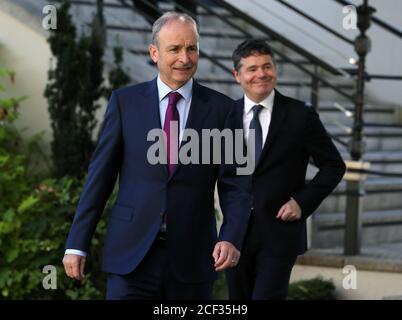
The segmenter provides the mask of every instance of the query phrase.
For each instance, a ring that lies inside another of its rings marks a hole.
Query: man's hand
[[[215,262],[215,271],[221,271],[227,268],[236,266],[238,262],[240,257],[240,253],[232,243],[225,241],[221,241],[216,244],[212,255]]]
[[[84,271],[86,258],[83,256],[72,254],[66,254],[63,259],[63,263],[65,270],[66,274],[70,277],[80,281],[84,279],[85,275],[84,276]]]
[[[295,221],[300,219],[301,218],[301,214],[302,212],[300,207],[296,201],[292,198],[290,200],[281,207],[276,217],[276,218],[281,219],[284,221]]]

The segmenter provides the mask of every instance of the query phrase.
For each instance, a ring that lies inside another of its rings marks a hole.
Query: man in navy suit
[[[67,275],[81,281],[84,276],[85,256],[88,251],[92,235],[117,178],[119,175],[119,192],[109,219],[104,251],[103,269],[107,274],[107,299],[209,299],[216,272],[237,265],[249,215],[251,186],[246,176],[237,176],[233,165],[205,164],[190,163],[185,165],[172,160],[175,156],[174,144],[183,143],[183,129],[193,129],[200,135],[202,129],[226,129],[229,113],[233,108],[233,101],[220,93],[200,85],[192,79],[197,67],[199,53],[197,24],[191,17],[183,13],[169,12],[160,17],[153,25],[153,41],[149,48],[152,60],[157,64],[159,72],[157,79],[113,92],[107,109],[100,139],[91,161],[87,179],[66,244],[67,249],[63,261]],[[167,164],[151,164],[146,155],[154,142],[147,139],[149,131],[157,128],[163,129],[166,135]],[[224,220],[218,238],[217,233],[214,205],[214,190],[217,183]],[[174,133],[174,121],[179,127]]]
[[[255,153],[254,157],[255,171],[250,177],[252,181],[253,207],[240,261],[237,267],[227,271],[230,299],[286,299],[291,271],[298,255],[303,254],[306,250],[306,220],[342,179],[345,169],[344,162],[313,108],[307,106],[302,102],[282,95],[275,89],[276,81],[276,71],[271,48],[264,40],[247,40],[239,45],[233,53],[234,76],[245,92],[244,98],[237,101],[234,118],[237,119],[237,127],[244,128],[246,140],[251,129],[254,133]],[[309,183],[305,183],[306,171],[310,156],[319,170],[315,176]]]

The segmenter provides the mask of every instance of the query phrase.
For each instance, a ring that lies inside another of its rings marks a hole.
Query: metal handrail
[[[292,5],[283,0],[275,0],[277,1],[303,17],[327,31],[333,35],[344,41],[351,45],[354,45],[354,41],[348,38],[337,32],[321,22],[309,15]]]
[[[349,144],[348,143],[344,141],[340,138],[332,134],[328,133],[329,135],[332,139],[340,144],[344,147],[348,147]]]
[[[340,94],[352,102],[354,100],[353,96],[345,92],[338,86],[332,84],[325,79],[318,76],[317,75],[288,57],[277,50],[273,48],[272,49],[274,52],[285,60],[291,63],[304,72],[308,74],[313,78],[317,79],[323,84]],[[237,30],[241,32],[246,36],[252,38],[252,35],[235,24],[230,22],[228,19],[220,17],[220,15],[210,9],[204,4],[197,0],[196,3],[205,10],[218,17],[225,22]],[[218,66],[223,70],[230,74],[232,70],[221,63],[215,58],[200,49],[200,56],[206,58],[214,64]],[[149,6],[158,11],[162,14],[162,11],[146,0],[141,0]],[[186,13],[191,14],[186,8],[175,2],[177,1],[172,1],[173,3]],[[119,0],[120,2],[125,3],[125,0]],[[340,70],[333,69],[337,72]],[[243,16],[240,17],[244,20]],[[258,23],[255,19],[254,21]]]
[[[393,177],[402,178],[402,173],[390,172],[385,172],[376,170],[364,169],[347,169],[348,172],[365,174],[382,176],[387,177]]]
[[[370,190],[366,190],[364,191],[365,195],[370,195],[388,193],[400,193],[402,192],[402,188],[390,188],[388,189],[382,189]],[[357,194],[355,193],[359,194],[359,191],[341,191],[336,190],[331,193],[331,194],[335,196],[345,196],[349,194]]]
[[[304,57],[318,65],[324,70],[334,75],[345,75],[346,77],[347,73],[340,69],[334,67],[296,44],[259,21],[246,14],[227,2],[223,0],[211,0],[218,5],[224,8],[236,16],[241,18],[244,21],[248,23],[259,30],[269,35],[274,39],[277,40],[289,48],[293,50]],[[201,6],[204,5],[198,0],[195,1]]]
[[[302,66],[307,63],[301,63],[288,57],[277,50],[272,48],[275,53],[282,58],[284,62],[289,62],[297,68],[323,84],[343,96],[348,100],[353,101],[353,96],[343,91],[341,87],[332,84],[325,79],[320,77],[315,73]],[[213,63],[226,72],[230,74],[232,70],[223,64],[216,58],[210,55],[202,50],[200,50],[200,56],[205,58]],[[142,12],[130,4],[128,4],[126,0],[119,0],[121,5],[115,5],[115,7],[121,7],[128,8],[133,10],[139,14],[149,19],[154,18]],[[227,19],[225,17],[223,21],[230,22],[232,27],[241,32],[247,37],[253,38],[253,35],[247,32],[240,27],[232,23]],[[222,20],[221,16],[198,1],[196,1],[198,5],[202,7],[211,14],[215,15]],[[146,0],[142,0],[142,2],[161,14],[164,12],[159,8],[150,3]],[[87,1],[71,0],[76,4],[91,4]],[[184,11],[191,14],[187,9],[181,6],[174,1],[172,1]],[[342,71],[346,76],[348,74],[340,69],[333,68],[339,75]],[[311,63],[316,63],[315,58],[314,61],[311,61]]]
[[[69,2],[74,5],[85,5],[92,6],[96,4],[95,2],[86,0],[70,0]],[[125,5],[114,3],[108,2],[104,2],[103,5],[106,8],[127,8],[127,5]],[[54,0],[51,2],[57,2],[59,3],[63,1],[64,0]]]
[[[368,127],[391,128],[402,129],[402,124],[393,124],[379,123],[369,122],[365,122],[362,124],[366,127]]]
[[[339,75],[342,74],[348,74],[342,70],[337,69],[299,47],[289,40],[280,35],[246,14],[222,0],[213,0],[217,5],[222,7],[239,17],[251,25],[269,35],[273,38],[287,45],[292,49],[297,51],[300,54],[305,53],[304,57],[311,61],[330,73]],[[272,51],[286,61],[292,64],[297,68],[310,76],[314,79],[318,79],[322,83],[329,87],[347,99],[353,102],[355,97],[345,92],[335,85],[299,64],[284,54],[272,47]],[[212,14],[221,19],[219,14],[211,10],[198,0],[196,0],[198,5],[206,10],[210,10]],[[253,35],[236,25],[233,26],[248,37],[253,38]],[[222,21],[228,20],[226,19]]]
[[[151,21],[155,18],[143,12],[135,7],[134,5],[130,4],[127,3],[126,0],[118,0],[124,7],[129,8],[136,12],[138,14]],[[161,11],[156,7],[151,3],[145,0],[140,0],[149,7],[157,11]]]
[[[392,132],[378,132],[380,133],[368,132],[370,133],[365,133],[364,136],[366,138],[402,138],[402,133]],[[352,133],[343,132],[341,133],[335,133],[334,135],[338,137],[351,137],[352,135]]]
[[[402,76],[400,75],[395,75],[375,74],[370,74],[366,72],[364,75],[364,77],[366,81],[377,80],[402,80]],[[344,71],[353,76],[353,75],[357,75],[357,70],[353,68],[342,68]]]

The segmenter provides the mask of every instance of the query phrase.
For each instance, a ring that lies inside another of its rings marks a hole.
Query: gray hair
[[[159,46],[158,39],[158,35],[163,26],[172,21],[176,21],[177,20],[188,23],[192,23],[193,24],[196,31],[197,41],[199,37],[199,31],[198,33],[199,28],[197,22],[189,15],[185,13],[170,11],[165,13],[154,22],[152,29],[152,44]]]

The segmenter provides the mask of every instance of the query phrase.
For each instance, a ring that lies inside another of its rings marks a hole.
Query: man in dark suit
[[[185,165],[172,160],[177,157],[179,141],[183,144],[184,128],[194,130],[200,135],[202,129],[225,129],[229,112],[233,107],[234,102],[225,96],[199,84],[191,78],[196,73],[199,52],[197,24],[189,15],[169,11],[153,24],[153,42],[150,46],[150,56],[158,66],[159,74],[154,80],[113,92],[106,113],[101,136],[91,162],[87,179],[66,244],[67,249],[63,262],[68,276],[80,280],[84,277],[85,256],[88,251],[92,235],[116,180],[119,174],[119,191],[116,202],[110,216],[104,250],[103,269],[108,273],[107,284],[107,299],[209,299],[216,271],[235,266],[238,261],[249,215],[251,186],[246,176],[236,176],[235,165],[201,164],[191,163]],[[166,133],[167,164],[152,164],[147,154],[154,142],[148,140],[148,133],[158,127]],[[214,204],[214,190],[217,181],[224,221],[217,238]]]
[[[227,271],[230,299],[286,299],[291,271],[297,256],[306,252],[306,220],[342,179],[345,169],[344,162],[323,126],[316,112],[302,102],[282,95],[275,89],[276,81],[276,71],[272,52],[268,44],[261,40],[247,40],[239,45],[233,53],[234,68],[233,72],[237,82],[241,85],[245,93],[245,97],[237,101],[234,118],[237,119],[237,126],[243,128],[247,140],[252,129],[256,138],[248,143],[255,143],[255,170],[252,175],[253,207],[241,257],[237,267]],[[313,179],[306,185],[305,178],[310,156],[319,170]]]

